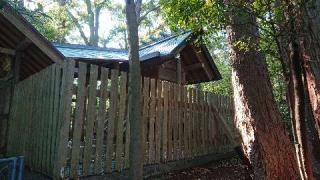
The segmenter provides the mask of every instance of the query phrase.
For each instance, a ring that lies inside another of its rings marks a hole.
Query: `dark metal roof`
[[[88,46],[83,45],[65,44],[61,44],[53,43],[56,48],[67,58],[84,59],[116,60],[123,61],[128,61],[128,52],[122,49],[108,48],[104,48]],[[169,37],[162,40],[140,48],[139,52],[141,61],[147,60],[155,57],[162,56],[166,56],[171,54],[175,52],[175,50],[185,43],[191,35],[193,33],[190,31],[178,35]]]

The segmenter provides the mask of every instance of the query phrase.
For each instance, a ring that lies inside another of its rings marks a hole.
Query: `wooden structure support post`
[[[177,80],[176,78],[177,84],[181,84],[182,82],[182,67],[181,63],[182,65],[181,59],[179,56],[176,60],[177,68],[177,76],[176,74]]]

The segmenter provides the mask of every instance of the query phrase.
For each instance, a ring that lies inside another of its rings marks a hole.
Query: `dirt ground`
[[[186,169],[171,172],[163,176],[156,178],[147,178],[150,179],[157,179],[182,180],[251,180],[252,178],[247,166],[242,164],[242,162],[237,158],[233,158],[231,159],[223,160],[219,161],[215,161],[207,164]],[[25,180],[33,180],[35,179],[40,180],[46,180],[50,179],[38,173],[34,173],[26,169],[25,174]]]
[[[174,171],[168,174],[168,179],[175,180],[213,180],[251,180],[252,176],[249,171],[247,166],[242,164],[242,163],[239,159],[235,158],[231,159],[212,162],[208,164],[200,166],[177,171]]]

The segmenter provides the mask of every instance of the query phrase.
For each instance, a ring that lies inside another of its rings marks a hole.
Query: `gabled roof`
[[[22,53],[20,68],[20,80],[24,79],[36,73],[54,63],[58,63],[62,62],[67,58],[72,58],[76,60],[99,65],[110,68],[120,68],[120,70],[129,71],[128,54],[126,50],[107,48],[100,48],[81,45],[63,44],[55,44],[50,42],[44,37],[23,17],[8,4],[4,0],[0,0],[0,4],[4,2],[4,6],[0,11],[0,50],[10,51],[13,57],[18,52]],[[172,69],[170,64],[175,63],[178,56],[182,60],[185,71],[187,83],[196,83],[217,80],[222,78],[205,46],[199,48],[193,43],[192,32],[188,31],[179,35],[173,36],[140,48],[140,57],[142,73],[146,76],[155,78],[160,68],[167,68],[168,71],[175,71],[176,69]]]
[[[40,71],[45,68],[54,63],[62,63],[65,57],[44,37],[14,8],[10,6],[8,2],[4,0],[0,0],[0,49],[6,49],[7,53],[9,50],[12,58],[14,58],[20,54],[18,59],[20,59],[20,66],[19,77],[21,80],[31,75]]]
[[[83,45],[65,44],[60,44],[54,43],[54,45],[65,57],[79,59],[86,59],[105,60],[109,60],[128,61],[128,51],[122,49],[108,48],[104,48],[88,46]],[[186,42],[193,32],[189,31],[178,35],[172,36],[146,46],[141,47],[139,51],[140,55],[140,61],[144,61],[156,57],[167,56],[171,54],[175,54],[175,51],[181,46],[186,43]]]
[[[15,10],[4,0],[0,0],[0,3],[2,7],[0,9],[0,14],[4,21],[0,23],[2,27],[8,25],[8,26],[12,26],[12,25],[16,28],[10,30],[16,31],[18,30],[21,33],[27,38],[36,46],[42,51],[46,53],[48,57],[50,57],[54,62],[58,62],[59,63],[63,62],[63,55],[53,47],[51,43],[36,30],[26,19]],[[17,32],[16,33],[12,32],[15,36]],[[12,39],[17,38],[13,36]],[[11,37],[7,37],[7,38],[11,38]],[[10,25],[7,24],[10,23]]]

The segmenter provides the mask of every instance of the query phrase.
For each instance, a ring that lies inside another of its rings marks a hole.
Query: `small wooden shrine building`
[[[128,51],[119,49],[93,47],[81,45],[63,44],[58,44],[50,42],[43,36],[21,15],[13,9],[10,5],[6,4],[4,0],[0,0],[1,7],[0,12],[0,139],[6,139],[8,119],[10,110],[10,104],[13,94],[13,90],[14,84],[19,82],[55,63],[62,63],[70,58],[79,61],[93,64],[97,64],[109,68],[116,68],[122,71],[128,71]],[[172,36],[149,45],[140,48],[141,71],[143,76],[165,80],[182,84],[192,84],[217,80],[222,78],[209,52],[205,45],[197,46],[194,45],[194,38],[192,32],[188,31],[179,35]],[[1,141],[0,146],[0,155],[5,151],[6,141]]]

